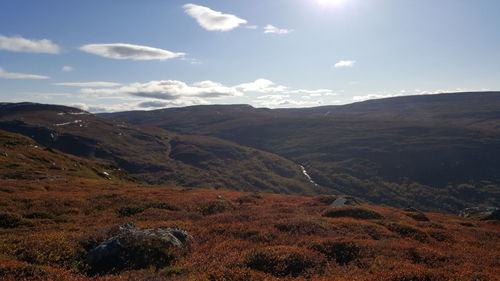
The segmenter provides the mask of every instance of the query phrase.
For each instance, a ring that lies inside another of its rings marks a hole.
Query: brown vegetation
[[[74,179],[43,181],[17,180],[0,180],[0,253],[0,280],[242,280],[385,280],[389,281],[426,280],[495,280],[500,276],[499,251],[500,225],[495,221],[484,221],[460,218],[453,215],[423,213],[429,221],[416,220],[407,216],[409,211],[369,205],[336,209],[329,209],[326,198],[248,193],[229,191],[151,186],[112,182],[100,179]],[[170,252],[158,252],[139,243],[136,248],[154,252],[159,258],[148,261],[146,269],[140,262],[132,260],[130,267],[118,268],[114,275],[105,274],[91,276],[85,260],[90,250],[109,237],[110,228],[131,221],[141,228],[176,227],[186,230],[192,237],[191,246],[181,255],[170,256]]]

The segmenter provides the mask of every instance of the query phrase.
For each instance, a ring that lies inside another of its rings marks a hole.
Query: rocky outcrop
[[[460,217],[467,218],[472,217],[477,218],[481,218],[486,217],[490,215],[494,212],[500,209],[496,207],[470,207],[472,208],[467,208],[460,211],[459,214]]]
[[[171,264],[176,260],[178,256],[185,253],[191,237],[186,231],[176,228],[162,227],[151,229],[142,229],[129,222],[118,227],[114,235],[101,243],[96,247],[89,251],[85,261],[89,268],[90,274],[102,274],[119,272],[123,270],[132,269],[138,269],[151,267],[160,268],[165,267]]]

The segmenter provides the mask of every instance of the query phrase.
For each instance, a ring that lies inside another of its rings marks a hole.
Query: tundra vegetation
[[[407,280],[495,280],[500,273],[499,256],[500,225],[498,221],[463,218],[451,214],[421,213],[415,220],[407,210],[363,204],[332,209],[324,196],[308,197],[163,186],[152,186],[93,178],[69,178],[40,181],[0,179],[0,279],[5,280],[386,280],[394,281]],[[134,240],[134,236],[126,236],[124,241],[134,250],[126,252],[116,267],[96,270],[86,262],[92,249],[113,236],[113,229],[132,221],[140,229],[174,228],[183,230],[191,237],[182,249],[165,246],[162,240],[146,238]],[[423,214],[427,219],[420,219]]]

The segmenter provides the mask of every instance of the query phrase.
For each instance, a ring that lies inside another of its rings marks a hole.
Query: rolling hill
[[[102,115],[139,125],[145,124],[185,134],[210,135],[274,153],[304,165],[315,182],[322,186],[366,199],[375,203],[400,207],[415,206],[426,210],[455,212],[466,207],[478,205],[500,205],[500,199],[500,120],[500,92],[479,92],[400,97],[369,101],[341,106],[335,106],[301,109],[260,109],[245,105],[213,105],[145,111],[125,112]]]
[[[0,129],[27,136],[46,147],[56,149],[66,153],[90,159],[106,160],[127,171],[140,181],[157,184],[168,184],[195,187],[206,187],[242,190],[305,194],[318,194],[318,187],[311,183],[303,173],[299,165],[274,154],[243,146],[213,137],[184,136],[168,132],[161,129],[130,125],[123,122],[102,118],[74,108],[60,106],[26,103],[0,104]]]
[[[56,180],[72,178],[106,179],[115,182],[128,182],[133,179],[125,172],[117,167],[103,161],[93,161],[62,153],[62,152],[44,147],[27,137],[20,135],[10,133],[0,130],[0,179],[23,180]]]

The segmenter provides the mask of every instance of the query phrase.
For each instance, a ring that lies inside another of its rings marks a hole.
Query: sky
[[[250,104],[256,107],[305,107],[344,104],[382,97],[448,92],[500,90],[500,0],[323,0],[187,0],[0,0],[0,102],[34,102],[69,105],[93,112],[155,109],[203,104]]]

